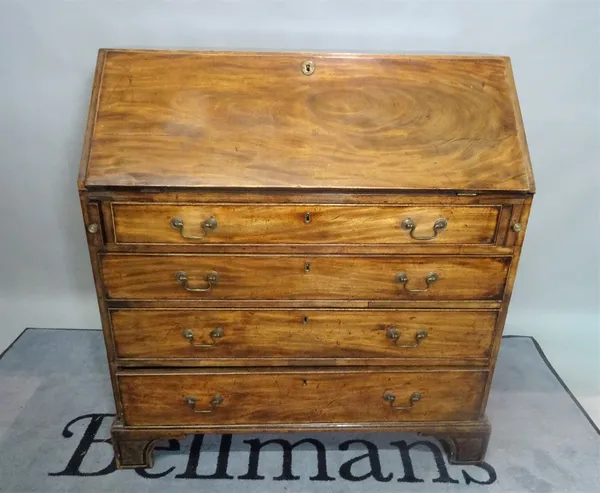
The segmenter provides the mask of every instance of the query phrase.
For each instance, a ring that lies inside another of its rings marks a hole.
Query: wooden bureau
[[[97,64],[78,183],[106,345],[117,414],[111,435],[119,467],[151,467],[153,441],[192,433],[360,431],[405,431],[433,435],[449,445],[451,462],[470,463],[483,461],[491,428],[484,413],[534,191],[534,183],[509,58],[495,57],[100,50]]]

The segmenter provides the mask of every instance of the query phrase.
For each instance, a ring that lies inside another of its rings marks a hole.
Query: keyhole
[[[302,386],[306,387],[307,385],[307,380],[303,379],[302,382]]]
[[[302,72],[305,75],[311,75],[313,71],[314,73],[315,68],[313,62],[311,61],[305,61],[307,62],[303,62],[301,66]]]
[[[306,213],[304,219],[305,223],[307,223],[307,224],[311,222],[311,215],[310,213]]]
[[[306,262],[304,268],[305,272],[310,272],[310,263]]]
[[[304,324],[307,324],[309,319],[308,316],[304,316],[302,320],[303,325]]]

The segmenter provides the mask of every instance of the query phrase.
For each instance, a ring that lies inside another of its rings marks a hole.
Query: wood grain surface
[[[279,244],[283,243],[320,244],[493,244],[500,208],[487,206],[454,207],[433,205],[429,206],[328,206],[309,204],[300,206],[284,205],[234,204],[223,205],[215,204],[192,205],[170,204],[116,204],[112,206],[115,234],[118,243],[199,244]],[[416,239],[434,236],[433,226],[438,219],[447,220],[447,227],[430,240]],[[210,217],[218,221],[217,229],[205,231],[202,226]],[[402,229],[401,222],[410,218],[416,223],[412,236],[409,230]],[[184,226],[182,231],[171,227],[172,218],[182,218]],[[194,239],[185,238],[184,235],[202,237]]]
[[[228,370],[221,373],[207,370],[135,373],[123,372],[117,375],[123,403],[124,421],[127,426],[217,424],[328,423],[473,420],[478,419],[483,385],[487,377],[487,371],[461,370],[428,371],[418,370],[360,371],[297,370],[254,372]],[[421,400],[415,403],[411,409],[396,410],[382,398],[387,390],[396,396],[395,406],[408,406],[411,395],[415,392],[421,393]],[[197,398],[196,410],[211,410],[210,400],[217,395],[223,396],[223,402],[208,413],[197,413],[183,400],[187,395]]]
[[[228,300],[300,300],[304,299],[339,300],[363,299],[374,300],[488,300],[501,299],[510,257],[391,256],[369,257],[342,256],[208,255],[143,255],[107,254],[101,256],[107,298],[137,300],[159,300],[164,299],[197,300],[215,299]],[[211,271],[216,271],[221,279],[207,292],[190,292],[176,281],[176,272],[187,272],[190,288],[207,288],[205,277]],[[425,292],[412,292],[405,289],[420,290],[427,288],[426,277],[434,271],[439,279]],[[397,275],[404,271],[410,280],[405,284],[397,283]]]
[[[355,359],[354,364],[364,364],[364,358],[395,359],[395,364],[401,365],[406,358],[453,358],[484,359],[489,356],[497,313],[493,311],[423,310],[337,310],[202,310],[177,309],[173,310],[111,310],[111,320],[117,357],[121,359],[167,359],[200,360],[211,365],[264,365],[285,364],[290,360],[297,360],[297,364],[312,358],[332,358]],[[213,340],[209,334],[217,327],[223,328],[223,336]],[[194,338],[191,342],[184,335],[184,330],[191,330]],[[424,330],[427,336],[419,341],[416,335]],[[398,340],[391,339],[391,331],[398,332]],[[211,347],[195,347],[194,344],[215,344]]]
[[[89,152],[84,152],[81,187],[179,187],[264,189],[471,190],[533,191],[531,171],[508,58],[502,57],[462,57],[277,53],[167,52],[108,50],[100,61],[101,79],[96,101],[94,125],[90,125]],[[307,60],[315,62],[315,72],[309,76],[302,74],[301,65]]]

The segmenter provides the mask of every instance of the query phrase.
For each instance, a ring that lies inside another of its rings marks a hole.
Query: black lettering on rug
[[[367,453],[351,459],[342,464],[339,469],[339,473],[342,478],[352,482],[362,481],[372,476],[378,482],[390,482],[394,474],[391,473],[384,477],[382,471],[379,452],[375,444],[368,440],[358,440],[349,440],[344,442],[339,445],[339,450],[344,451],[349,450],[350,445],[357,444],[365,445]],[[370,466],[370,472],[357,476],[352,473],[352,465],[368,458]]]
[[[227,434],[221,435],[221,439],[217,462],[216,470],[214,474],[210,475],[197,475],[197,469],[200,458],[204,435],[200,434],[194,436],[190,447],[186,469],[184,473],[176,475],[175,478],[190,479],[233,479],[235,478],[227,473],[228,462],[232,443],[232,434]]]
[[[49,473],[49,476],[103,476],[111,473],[116,470],[116,462],[114,456],[110,463],[103,469],[93,472],[82,472],[80,469],[82,464],[92,445],[98,443],[105,444],[112,448],[111,438],[97,439],[96,436],[102,424],[105,419],[114,417],[114,414],[95,413],[97,414],[88,414],[80,416],[68,422],[64,428],[62,434],[63,438],[70,438],[74,435],[70,429],[72,425],[82,420],[89,419],[89,423],[82,437],[64,470],[56,473]]]
[[[85,461],[93,447],[112,447],[111,438],[98,438],[98,434],[107,418],[113,418],[115,414],[101,413],[93,413],[76,417],[67,423],[62,431],[62,436],[68,440],[74,437],[73,427],[77,423],[87,424],[85,429],[64,469],[58,472],[49,472],[49,476],[95,477],[108,475],[117,471],[116,462],[112,454],[105,454],[108,464],[95,465],[97,470],[85,471],[90,465],[90,460]],[[260,453],[266,447],[274,445],[282,450],[282,470],[280,476],[272,477],[276,481],[299,481],[301,477],[293,474],[293,455],[301,445],[309,445],[316,453],[316,473],[308,478],[312,481],[333,481],[337,479],[328,474],[327,457],[327,449],[321,441],[313,438],[305,438],[294,443],[284,439],[272,439],[263,441],[257,437],[242,442],[250,446],[247,473],[237,476],[241,480],[265,480],[265,476],[259,473]],[[394,473],[383,474],[378,447],[368,440],[356,439],[342,442],[338,447],[340,451],[357,450],[356,444],[367,451],[342,463],[338,472],[341,479],[353,482],[360,482],[371,478],[379,482],[391,482]],[[459,484],[449,473],[456,466],[448,466],[441,448],[434,441],[422,440],[409,443],[402,440],[389,443],[399,450],[403,476],[396,480],[402,483],[424,483],[425,479],[418,477],[415,473],[413,449],[426,449],[425,455],[433,459],[437,468],[437,475],[431,483]],[[213,479],[234,480],[235,476],[228,472],[233,439],[231,434],[221,435],[214,474],[198,474],[197,470],[200,462],[205,435],[199,434],[193,436],[189,447],[185,471],[175,475],[174,479]],[[497,473],[491,465],[485,462],[478,465],[463,466],[460,471],[466,485],[488,485],[497,482]],[[134,471],[141,477],[147,479],[165,478],[177,470],[175,465],[162,470],[138,468]],[[166,444],[154,447],[156,452],[176,452],[182,450],[179,440],[170,439]],[[358,475],[356,469],[361,466],[368,467],[368,472]],[[213,461],[214,454],[209,455]]]
[[[482,469],[488,474],[488,480],[478,480],[474,478],[464,470],[462,472],[464,478],[467,485],[473,483],[481,485],[488,485],[494,483],[497,479],[497,475],[493,467],[484,461],[483,463],[470,466]]]
[[[438,470],[439,476],[433,479],[433,483],[448,483],[457,484],[460,482],[450,477],[442,452],[438,446],[432,442],[423,440],[417,441],[410,444],[403,440],[389,443],[399,449],[404,472],[404,477],[398,479],[397,482],[418,483],[424,482],[424,480],[415,477],[413,465],[410,454],[410,450],[415,447],[423,447],[427,448],[432,452],[434,460]]]
[[[238,479],[253,480],[261,480],[266,478],[258,473],[259,455],[262,448],[271,444],[276,444],[282,447],[283,452],[282,471],[282,475],[272,478],[277,481],[286,481],[299,480],[300,476],[293,475],[292,470],[292,452],[294,448],[305,443],[313,445],[317,452],[317,474],[308,478],[312,481],[332,481],[336,479],[327,475],[326,456],[326,449],[322,442],[318,440],[310,438],[306,438],[297,442],[292,445],[289,441],[282,439],[274,439],[263,442],[258,439],[244,440],[251,448],[247,473],[238,477]]]

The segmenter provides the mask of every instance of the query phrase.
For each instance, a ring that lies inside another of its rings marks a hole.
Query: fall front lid
[[[456,190],[533,192],[533,179],[509,59],[502,57],[464,57],[332,54],[100,50],[79,182],[81,188],[130,186],[200,188],[355,190]]]

